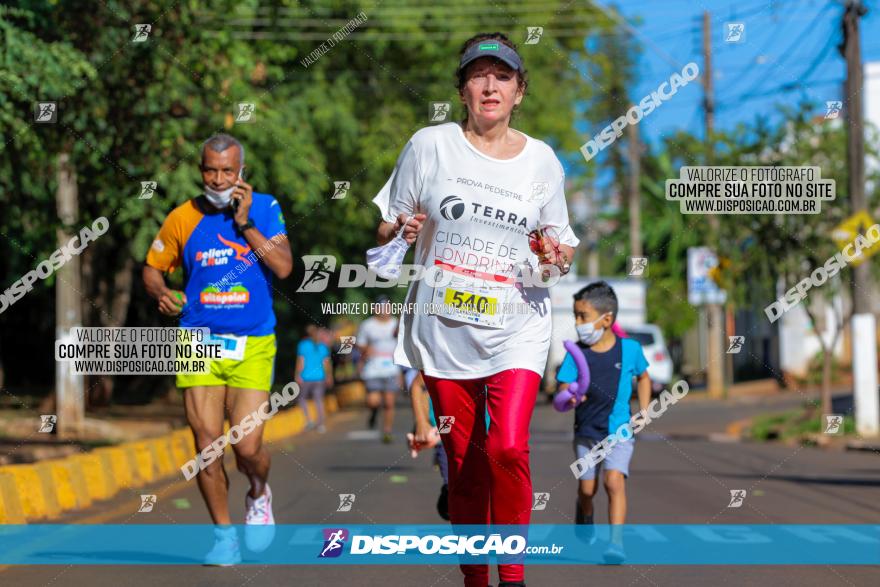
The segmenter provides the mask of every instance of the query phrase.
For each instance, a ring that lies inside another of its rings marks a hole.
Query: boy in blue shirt
[[[585,358],[590,371],[590,384],[586,394],[582,396],[575,410],[575,452],[578,460],[588,455],[594,446],[629,422],[631,414],[632,377],[638,378],[638,397],[640,409],[647,409],[651,396],[651,383],[647,371],[647,363],[640,344],[633,339],[616,337],[611,328],[617,316],[618,306],[616,294],[606,282],[600,281],[588,285],[574,295],[574,313],[579,341],[578,345]],[[576,524],[593,525],[593,500],[598,488],[596,473],[598,468],[604,469],[604,486],[609,499],[609,525],[620,526],[625,523],[626,509],[625,481],[629,473],[629,464],[634,448],[634,439],[630,433],[627,440],[618,439],[601,463],[586,468],[579,478]],[[610,546],[603,556],[607,562],[620,564],[625,558],[622,541],[621,528],[612,528]],[[567,354],[556,377],[563,390],[576,380],[578,373],[573,357]],[[595,535],[591,527],[590,542],[595,542]],[[578,401],[572,397],[571,401],[574,405]]]
[[[301,390],[301,405],[307,424],[307,429],[316,429],[320,433],[327,432],[324,423],[324,404],[323,400],[325,392],[333,386],[333,373],[329,348],[320,341],[320,330],[314,323],[306,327],[307,337],[301,340],[297,347],[297,356],[294,377]],[[313,423],[310,418],[306,403],[306,399],[312,399],[315,403],[317,415],[317,422]]]

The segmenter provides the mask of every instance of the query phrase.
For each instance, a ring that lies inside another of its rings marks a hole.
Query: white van
[[[658,325],[650,324],[625,328],[628,337],[635,339],[642,345],[644,355],[648,363],[648,373],[651,379],[653,393],[658,394],[671,384],[673,375],[673,364],[661,330]]]
[[[577,341],[573,311],[573,295],[587,285],[604,278],[587,278],[574,275],[570,273],[559,280],[557,284],[550,288],[552,323],[551,343],[543,383],[545,391],[554,392],[556,383],[555,375],[566,354],[563,344],[564,340]],[[617,321],[624,330],[628,332],[633,328],[646,325],[646,283],[642,280],[635,279],[605,278],[604,280],[613,288],[618,299],[618,312]],[[646,359],[651,363],[646,350]]]

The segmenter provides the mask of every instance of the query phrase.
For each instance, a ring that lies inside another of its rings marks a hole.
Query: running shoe
[[[603,554],[603,557],[606,564],[614,565],[618,565],[624,562],[626,556],[622,545],[611,542],[606,550]]]
[[[275,523],[272,508],[272,495],[270,487],[266,483],[264,493],[260,497],[252,498],[247,494],[246,499],[245,542],[248,549],[253,552],[263,552],[272,542],[275,535]]]
[[[323,434],[326,433],[326,428],[323,424],[319,424],[316,429],[319,434]]]
[[[437,505],[436,505],[438,513],[443,520],[450,521],[448,506],[448,485],[444,484],[441,489],[441,491],[437,501]]]
[[[236,564],[240,564],[242,560],[236,531],[235,527],[221,528],[218,527],[214,529],[215,541],[213,548],[205,556],[203,564],[209,566],[231,566]]]
[[[316,424],[312,422],[308,422],[306,425],[306,430],[312,430],[316,428]]]
[[[576,526],[574,530],[577,537],[583,541],[587,542],[591,546],[598,542],[592,515],[588,517],[583,514],[583,512],[577,499],[576,501],[575,524]]]
[[[382,442],[385,444],[391,444],[393,441],[393,435],[390,433],[384,433],[382,438]]]

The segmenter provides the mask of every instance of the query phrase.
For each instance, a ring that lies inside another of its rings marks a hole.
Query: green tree
[[[427,124],[430,101],[458,101],[452,78],[460,43],[477,32],[501,30],[519,43],[532,81],[514,126],[553,145],[563,158],[576,153],[582,138],[573,131],[581,115],[580,107],[598,91],[580,72],[601,57],[583,43],[586,36],[612,28],[596,8],[558,0],[531,7],[507,0],[484,7],[462,0],[433,5],[387,4],[362,1],[324,2],[198,0],[176,3],[123,0],[58,0],[52,3],[17,0],[16,15],[3,17],[21,41],[0,47],[20,81],[3,72],[0,87],[0,120],[5,136],[15,136],[0,152],[5,204],[14,212],[0,218],[3,234],[20,244],[1,260],[8,275],[19,275],[54,247],[53,165],[59,153],[69,153],[78,177],[81,223],[106,215],[112,228],[82,256],[84,320],[87,325],[172,325],[160,317],[140,286],[139,267],[161,222],[171,209],[199,193],[198,146],[209,135],[222,129],[238,136],[247,148],[248,181],[259,191],[275,194],[282,206],[295,258],[308,253],[331,253],[343,262],[362,262],[365,250],[374,245],[378,212],[369,201],[384,183],[408,137]],[[279,374],[292,362],[294,343],[306,321],[330,322],[320,311],[320,302],[367,299],[372,292],[330,289],[320,296],[296,292],[303,270],[297,259],[293,278],[275,284],[279,342]],[[31,292],[2,323],[4,328],[30,326],[45,373],[51,372],[52,291],[45,285]],[[301,60],[362,11],[368,20],[307,68]],[[59,101],[59,123],[37,127],[30,124],[32,103],[37,98]],[[238,103],[255,104],[255,123],[241,124],[234,121]],[[352,189],[344,200],[331,200],[333,181],[350,180]],[[151,199],[139,200],[140,181],[157,181],[159,192]],[[527,26],[545,27],[539,44],[524,45]],[[134,43],[134,24],[151,23],[148,40]],[[27,323],[26,309],[41,316],[42,323]],[[142,384],[156,388],[154,377]]]

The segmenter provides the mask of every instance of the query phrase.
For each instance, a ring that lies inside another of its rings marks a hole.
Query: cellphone
[[[231,203],[233,211],[237,211],[237,210],[239,206],[239,200],[235,199],[233,199]],[[242,167],[239,172],[238,177],[239,181],[243,179],[243,174],[244,168]]]

